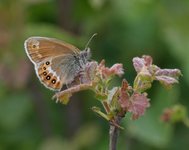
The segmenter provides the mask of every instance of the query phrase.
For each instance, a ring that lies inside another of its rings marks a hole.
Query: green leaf
[[[116,87],[112,88],[112,89],[108,91],[108,100],[107,98],[108,102],[109,103],[111,104],[113,99],[119,88],[117,87]]]
[[[151,88],[152,84],[152,76],[144,76],[140,74],[138,74],[134,81],[133,89],[138,92],[143,92],[148,89]]]
[[[96,106],[92,107],[92,110],[100,116],[108,121],[112,118],[108,115],[102,112],[99,107],[94,107]]]
[[[95,98],[101,101],[106,100],[108,96],[106,94],[102,93],[97,93],[95,96]]]
[[[118,101],[119,88],[117,87],[115,87],[113,88],[110,90],[109,89],[108,96],[108,101],[110,108],[112,112],[112,113],[116,113],[114,112],[120,110],[120,105]]]

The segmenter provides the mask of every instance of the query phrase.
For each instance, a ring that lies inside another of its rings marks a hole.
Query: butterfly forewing
[[[30,59],[34,64],[37,63],[41,62],[47,58],[54,57],[62,55],[71,54],[78,54],[80,50],[74,46],[72,45],[56,39],[43,37],[29,37],[25,42],[25,49],[27,54]]]

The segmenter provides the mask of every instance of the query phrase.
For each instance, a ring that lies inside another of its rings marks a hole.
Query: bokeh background
[[[51,98],[54,93],[41,85],[37,78],[32,64],[27,57],[25,53],[23,44],[25,39],[31,36],[44,36],[57,38],[73,44],[82,50],[93,33],[99,33],[92,41],[90,45],[93,55],[93,59],[99,61],[105,58],[107,66],[110,66],[117,62],[123,63],[125,70],[125,77],[131,84],[136,74],[132,65],[132,58],[136,56],[141,56],[145,54],[151,55],[154,59],[154,63],[163,68],[180,68],[184,76],[180,79],[180,83],[175,86],[170,90],[166,90],[161,86],[155,82],[152,89],[148,90],[151,101],[151,106],[143,117],[136,121],[131,121],[128,116],[123,120],[122,124],[125,128],[120,134],[118,145],[118,150],[188,150],[189,146],[189,129],[181,123],[173,124],[175,125],[166,124],[160,121],[160,116],[164,108],[176,104],[182,104],[189,109],[189,101],[188,97],[189,83],[189,0],[0,0],[0,150],[99,150],[103,150],[108,149],[108,134],[109,126],[107,122],[92,112],[91,107],[96,106],[100,107],[100,103],[95,99],[93,93],[89,91],[79,92],[73,96],[70,103],[66,106],[54,102]],[[122,79],[116,78],[114,85],[119,85]]]

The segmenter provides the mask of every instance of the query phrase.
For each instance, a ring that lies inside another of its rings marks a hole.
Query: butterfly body
[[[25,42],[25,49],[28,56],[33,63],[35,68],[36,73],[38,77],[42,84],[43,84],[48,88],[52,90],[61,90],[62,86],[65,84],[70,84],[78,74],[80,72],[83,70],[91,55],[90,53],[90,49],[89,48],[83,51],[81,51],[77,48],[72,45],[59,40],[50,38],[42,37],[29,37]]]

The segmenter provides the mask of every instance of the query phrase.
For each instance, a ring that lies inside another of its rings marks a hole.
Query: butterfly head
[[[90,59],[91,57],[91,52],[89,46],[89,45],[91,41],[97,34],[97,33],[94,34],[90,37],[92,38],[90,38],[85,46],[84,52],[83,50],[80,54],[81,55],[81,59],[82,58],[86,60],[86,61]]]
[[[91,53],[90,48],[88,48],[80,52],[80,56],[81,60],[85,65],[91,57]]]

